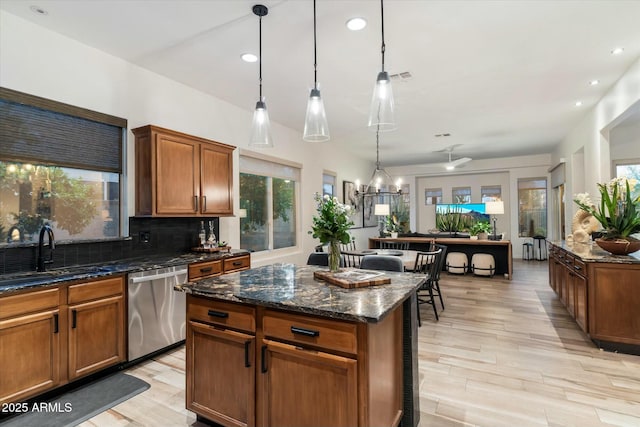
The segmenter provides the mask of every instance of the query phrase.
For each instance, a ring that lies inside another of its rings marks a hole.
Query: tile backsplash
[[[163,218],[129,217],[129,237],[118,239],[95,240],[80,242],[56,242],[52,265],[48,265],[47,269],[61,268],[68,266],[103,263],[132,258],[142,258],[146,256],[180,254],[199,244],[198,235],[201,221],[214,221],[214,229],[217,236],[219,232],[219,218],[215,217],[207,218]],[[35,271],[37,254],[37,244],[29,244],[5,245],[0,247],[0,275],[31,271]]]

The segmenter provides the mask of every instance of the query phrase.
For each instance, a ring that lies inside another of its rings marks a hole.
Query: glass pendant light
[[[313,0],[313,7],[314,41],[314,85],[311,90],[307,106],[305,122],[303,134],[303,140],[313,142],[322,142],[330,140],[328,124],[324,107],[317,80],[317,56],[316,33],[316,0]]]
[[[381,0],[381,25],[382,43],[381,47],[382,69],[378,74],[372,97],[368,126],[373,128],[377,131],[387,131],[394,130],[396,127],[394,112],[394,102],[391,81],[388,73],[384,69],[385,44],[384,37],[384,21],[383,0]]]
[[[268,15],[268,8],[263,5],[254,5],[252,9],[253,13],[259,17],[259,100],[257,101],[253,117],[251,135],[249,145],[256,148],[264,148],[273,147],[273,143],[270,130],[270,123],[267,109],[265,99],[262,95],[262,64],[261,51],[262,44],[261,39],[262,29],[261,25],[262,17]]]

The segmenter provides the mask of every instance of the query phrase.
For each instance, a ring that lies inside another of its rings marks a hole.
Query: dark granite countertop
[[[133,259],[126,259],[95,265],[73,266],[41,272],[18,273],[9,275],[0,275],[0,296],[13,292],[32,288],[52,286],[71,281],[84,280],[130,273],[188,264],[195,262],[229,258],[247,254],[250,252],[243,250],[232,250],[228,252],[206,253],[187,253],[180,255],[137,258]]]
[[[640,264],[640,251],[627,255],[614,255],[602,249],[594,242],[584,243],[560,241],[551,241],[550,243],[555,246],[561,248],[578,257],[585,262],[611,263],[626,264]]]
[[[383,272],[392,279],[390,284],[351,289],[346,289],[314,279],[313,272],[317,270],[326,270],[326,267],[304,266],[279,263],[201,280],[176,286],[174,289],[195,295],[209,297],[216,299],[251,304],[307,314],[353,321],[374,323],[381,320],[414,292],[420,284],[421,276],[411,273]]]

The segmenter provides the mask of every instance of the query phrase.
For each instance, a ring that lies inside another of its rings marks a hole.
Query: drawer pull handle
[[[581,270],[583,268],[580,266],[576,265],[573,267],[577,270]]]
[[[243,262],[242,264],[242,261],[235,261],[237,262],[233,262],[233,266],[242,266]]]
[[[59,331],[59,315],[60,314],[56,313],[52,316],[54,316],[54,328],[53,333],[58,333]]]
[[[267,372],[266,355],[267,346],[265,345],[263,345],[261,349],[261,371],[262,373],[266,373]]]
[[[208,315],[212,317],[223,318],[228,318],[230,313],[218,311],[212,310],[208,310]]]
[[[251,367],[249,356],[249,353],[251,341],[249,339],[247,342],[246,340],[244,345],[245,355],[245,367],[249,368],[250,367]]]
[[[77,310],[73,309],[75,310],[72,310],[72,329],[75,329],[77,325]]]
[[[320,332],[316,330],[312,330],[293,326],[291,326],[291,332],[295,334],[299,334],[311,337],[318,337],[320,334]]]
[[[211,272],[213,268],[212,267],[209,267],[205,268],[201,268],[200,271],[202,273],[206,273]]]

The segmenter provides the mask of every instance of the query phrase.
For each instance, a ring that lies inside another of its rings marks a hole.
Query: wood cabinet
[[[188,331],[187,336],[187,407],[200,416],[226,426],[397,426],[402,415],[402,306],[396,309],[379,323],[361,323],[291,312],[188,295],[187,300]]]
[[[135,136],[136,168],[136,215],[145,216],[221,216],[233,214],[233,163],[232,154],[235,147],[209,140],[154,126],[149,125],[131,130]]]
[[[235,256],[227,258],[191,263],[188,267],[188,280],[190,281],[199,280],[224,274],[248,269],[250,268],[251,262],[250,254]]]
[[[553,244],[549,263],[550,273],[550,284],[582,330],[601,347],[638,354],[640,350],[640,297],[640,263],[629,257],[629,262],[621,262],[620,257],[611,257],[610,261],[601,255],[601,251],[594,255],[587,245],[578,252],[574,253]]]
[[[124,313],[124,276],[67,285],[65,284],[40,290],[28,291],[0,298],[0,402],[12,402],[23,400],[118,363],[125,360]]]
[[[62,327],[64,327],[59,311],[60,299],[64,295],[59,287],[0,298],[0,403],[19,401],[58,386],[61,382],[61,362],[63,351]]]
[[[124,291],[124,279],[120,277],[69,286],[68,295],[69,304],[68,309],[68,318],[70,322],[68,340],[69,345],[68,358],[68,378],[72,380],[100,370],[125,360],[124,332],[125,328]]]

